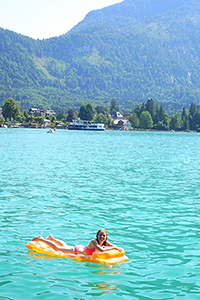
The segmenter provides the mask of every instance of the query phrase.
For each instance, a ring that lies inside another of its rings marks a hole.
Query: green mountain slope
[[[0,106],[7,97],[14,97],[19,103],[23,109],[27,109],[31,106],[45,106],[55,110],[72,108],[78,109],[82,103],[90,102],[94,105],[107,105],[113,97],[124,112],[129,111],[137,104],[152,98],[162,104],[168,112],[179,109],[184,106],[188,107],[191,102],[200,104],[200,4],[195,0],[190,1],[182,0],[139,0],[124,0],[123,2],[89,13],[86,18],[65,35],[41,41],[28,38],[6,30],[0,29]]]

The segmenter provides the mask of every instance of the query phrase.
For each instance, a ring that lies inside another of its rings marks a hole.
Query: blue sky
[[[65,33],[82,20],[89,11],[102,8],[117,3],[122,2],[122,0],[0,0],[0,27],[31,37],[35,39],[39,38],[40,39],[58,36]]]

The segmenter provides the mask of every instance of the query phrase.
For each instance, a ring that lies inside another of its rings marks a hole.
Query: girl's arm
[[[94,247],[99,251],[102,252],[110,250],[114,250],[115,249],[121,252],[122,250],[122,249],[112,244],[107,241],[106,242],[106,246],[100,246],[96,240],[92,240],[88,246],[92,245]]]
[[[96,240],[94,240],[96,239],[92,240],[88,246],[90,249],[90,246],[95,248],[99,251],[101,252],[105,251],[105,247],[100,246]]]
[[[111,251],[111,249],[115,249],[121,252],[123,250],[117,246],[113,244],[108,241],[106,241],[106,247],[110,249]]]

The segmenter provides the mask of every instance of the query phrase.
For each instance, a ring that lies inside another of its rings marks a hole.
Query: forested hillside
[[[12,97],[19,103],[21,108],[26,110],[33,106],[43,106],[53,109],[57,112],[61,109],[78,108],[84,103],[90,102],[94,105],[107,105],[114,98],[123,112],[131,111],[135,105],[145,102],[150,98],[161,103],[168,113],[181,110],[184,105],[188,109],[191,102],[200,104],[200,2],[193,0],[189,2],[185,0],[124,0],[123,2],[89,13],[84,20],[64,35],[46,40],[34,40],[7,30],[0,29],[0,107],[6,99]]]

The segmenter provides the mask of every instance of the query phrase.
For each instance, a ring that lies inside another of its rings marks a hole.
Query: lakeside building
[[[45,127],[46,128],[51,126],[51,121],[47,119],[44,119],[44,121],[42,125],[42,127]]]
[[[118,130],[124,130],[126,131],[131,130],[131,124],[129,120],[126,118],[131,114],[125,114],[124,116],[118,111],[114,111],[111,115],[111,117],[113,120],[112,124],[115,125]]]
[[[16,127],[27,128],[39,128],[39,124],[37,123],[21,123],[20,125],[19,123],[19,126]]]
[[[123,119],[123,116],[119,111],[115,111],[111,113],[111,118],[114,119]]]
[[[42,116],[46,117],[48,116],[52,117],[56,115],[55,111],[54,110],[50,110],[42,107],[40,108],[30,108],[29,113],[29,114],[34,116],[35,117]]]
[[[113,125],[116,125],[117,129],[120,130],[124,130],[126,131],[131,130],[131,124],[129,120],[125,119],[116,119],[113,121]]]
[[[131,114],[129,113],[127,113],[123,115],[123,119],[127,119]]]

